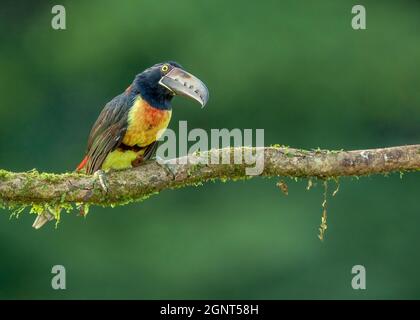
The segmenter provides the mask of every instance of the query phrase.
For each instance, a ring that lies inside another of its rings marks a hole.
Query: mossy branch
[[[28,172],[16,173],[0,170],[0,204],[5,207],[44,206],[61,206],[89,204],[108,206],[113,206],[141,200],[162,190],[200,184],[206,181],[215,179],[226,180],[232,180],[249,178],[244,171],[248,164],[233,164],[234,152],[249,152],[251,148],[228,148],[203,152],[178,159],[185,160],[176,166],[176,175],[174,176],[154,161],[148,162],[134,169],[110,172],[107,176],[109,187],[108,193],[104,192],[92,176],[75,173],[56,174],[40,173],[34,170]],[[304,150],[275,146],[263,148],[252,148],[253,153],[258,151],[264,155],[264,168],[261,176],[317,177],[323,179],[345,176],[359,176],[420,169],[420,145],[412,145],[378,149],[350,151]],[[229,155],[232,160],[230,164],[196,164],[198,159],[223,157]]]

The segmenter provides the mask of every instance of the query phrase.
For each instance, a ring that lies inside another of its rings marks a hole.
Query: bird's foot
[[[165,160],[158,156],[156,156],[155,160],[165,171],[171,175],[173,180],[175,180],[178,170],[178,165],[175,163],[173,163],[169,160]]]
[[[106,174],[103,170],[99,170],[95,172],[93,176],[94,180],[94,184],[95,182],[99,182],[99,184],[104,192],[107,193],[109,189],[109,186]]]
[[[138,167],[143,164],[144,164],[144,159],[142,155],[138,155],[131,163],[131,164],[133,168]]]

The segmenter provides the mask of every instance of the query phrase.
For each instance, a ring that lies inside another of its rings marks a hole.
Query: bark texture
[[[388,173],[396,171],[410,171],[420,169],[420,145],[393,147],[367,150],[345,151],[315,150],[303,150],[285,147],[248,148],[247,147],[212,150],[177,159],[180,164],[172,165],[176,172],[175,176],[154,161],[148,162],[134,169],[111,172],[107,175],[109,190],[105,193],[93,176],[89,176],[75,173],[56,174],[42,173],[35,171],[16,173],[0,170],[0,202],[3,206],[32,205],[87,204],[93,204],[106,206],[124,204],[133,201],[142,200],[155,193],[167,189],[199,184],[206,181],[215,179],[230,180],[243,179],[248,178],[244,169],[251,166],[244,163],[234,164],[233,155],[240,153],[254,151],[265,165],[261,176],[317,177],[323,179],[347,176],[358,176]],[[232,159],[229,164],[197,164],[199,159],[220,159],[228,156]]]

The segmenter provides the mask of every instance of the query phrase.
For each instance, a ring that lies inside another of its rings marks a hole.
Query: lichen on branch
[[[75,173],[54,174],[48,173],[40,173],[35,170],[17,173],[0,170],[0,204],[4,207],[20,208],[25,206],[40,207],[44,206],[70,208],[74,205],[78,206],[89,205],[114,206],[142,200],[163,190],[199,184],[211,180],[233,180],[251,178],[246,175],[245,169],[250,166],[244,163],[235,164],[233,160],[235,152],[259,152],[263,154],[264,167],[261,176],[315,177],[321,179],[336,178],[344,176],[358,176],[417,170],[420,169],[420,145],[394,147],[356,151],[304,150],[280,146],[274,146],[262,148],[251,148],[245,147],[214,150],[189,155],[183,158],[178,158],[175,177],[154,161],[150,161],[136,168],[127,170],[108,172],[107,177],[110,189],[105,193],[92,176]],[[227,164],[196,164],[201,159],[211,159],[230,155],[231,162]]]

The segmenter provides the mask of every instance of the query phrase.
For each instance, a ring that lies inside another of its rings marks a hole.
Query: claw
[[[171,163],[170,160],[165,160],[158,156],[156,156],[156,162],[168,173],[172,176],[173,180],[175,180],[178,170],[178,165],[176,164]]]
[[[94,173],[94,177],[95,181],[98,181],[102,189],[105,193],[107,193],[109,189],[108,181],[107,180],[106,174],[103,170],[99,170]]]

